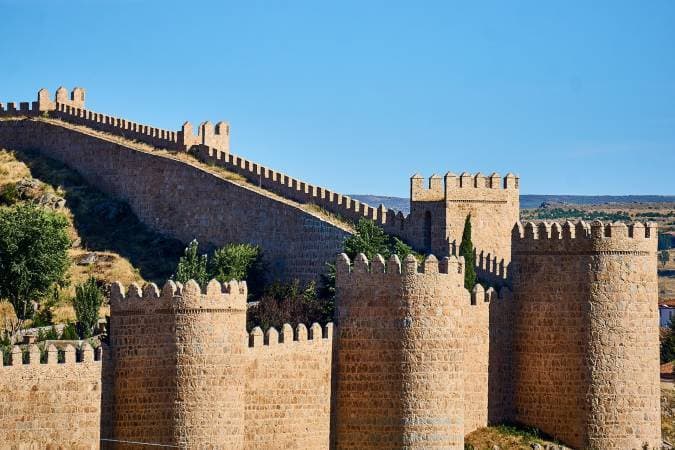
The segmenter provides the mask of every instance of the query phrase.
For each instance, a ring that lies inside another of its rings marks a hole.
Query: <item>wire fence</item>
[[[174,448],[187,449],[187,447],[174,445],[163,444],[144,442],[113,439],[105,438],[100,438],[101,443],[119,443],[131,445],[135,445],[141,447],[170,448]]]

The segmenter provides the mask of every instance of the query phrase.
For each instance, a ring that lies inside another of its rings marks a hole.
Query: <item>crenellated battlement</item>
[[[37,344],[30,344],[25,351],[19,346],[14,346],[11,351],[11,354],[8,365],[0,365],[0,370],[14,369],[27,367],[44,366],[70,366],[76,364],[96,363],[100,364],[102,359],[102,346],[95,349],[87,342],[84,342],[78,350],[75,346],[69,344],[60,349],[53,344],[49,344],[44,351],[44,361],[41,360],[41,351]],[[59,353],[62,353],[63,361],[59,362]]]
[[[579,221],[575,223],[568,221],[561,223],[539,222],[515,223],[512,232],[512,246],[514,254],[533,252],[557,252],[570,253],[582,251],[600,252],[605,251],[624,251],[629,252],[636,251],[651,252],[656,251],[656,244],[658,237],[657,224],[653,222],[644,223],[636,222],[628,225],[620,222],[606,223],[597,220],[590,223]]]
[[[435,174],[429,177],[426,186],[423,176],[419,174],[414,174],[410,180],[410,196],[412,201],[442,201],[447,199],[450,194],[459,189],[518,190],[519,186],[519,179],[516,175],[509,173],[504,177],[495,172],[487,176],[479,172],[475,174],[464,172],[458,175],[448,171],[443,177]]]
[[[246,310],[247,290],[246,281],[232,281],[222,284],[215,279],[210,281],[203,292],[197,283],[193,280],[188,281],[185,285],[168,280],[161,290],[153,282],[141,287],[135,283],[131,284],[126,291],[119,281],[112,284],[110,298],[111,312],[136,311],[150,313],[155,311],[168,312],[185,309],[220,310]]]
[[[308,328],[303,324],[299,324],[294,328],[288,323],[284,324],[280,333],[276,328],[270,327],[265,333],[260,327],[256,327],[249,333],[248,340],[248,347],[251,349],[271,349],[279,345],[290,345],[296,343],[323,344],[332,342],[333,330],[333,324],[329,323],[322,327],[321,325],[315,322]]]
[[[397,255],[393,255],[385,262],[384,258],[379,254],[374,257],[372,262],[369,262],[366,256],[361,252],[354,260],[353,265],[347,255],[343,253],[338,256],[336,263],[336,271],[342,275],[348,275],[368,274],[372,276],[376,276],[382,274],[390,276],[402,275],[406,276],[442,274],[451,275],[463,275],[464,265],[464,258],[455,256],[445,257],[440,261],[433,255],[428,255],[420,265],[417,260],[413,255],[408,255],[402,263]]]

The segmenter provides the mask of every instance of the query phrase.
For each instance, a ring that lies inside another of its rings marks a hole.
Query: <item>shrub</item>
[[[198,255],[198,244],[197,240],[192,240],[184,251],[184,255],[179,260],[176,271],[174,276],[175,280],[181,283],[185,283],[191,279],[195,280],[201,287],[205,286],[208,281],[208,275],[207,268],[208,260],[207,255]]]
[[[60,340],[79,340],[80,338],[76,327],[75,324],[69,322],[66,325],[63,329],[62,334],[61,332]]]
[[[315,283],[310,283],[303,287],[297,280],[289,284],[275,283],[266,289],[258,302],[249,307],[247,317],[247,327],[250,331],[254,326],[259,326],[265,330],[273,326],[279,331],[284,324],[288,323],[295,327],[299,323],[310,325],[315,322],[324,324],[331,321],[333,317],[333,299],[323,299],[318,296]]]
[[[254,297],[253,292],[257,293],[261,292],[261,288],[264,283],[265,274],[260,247],[245,243],[231,243],[215,251],[210,261],[208,279],[214,278],[223,283],[233,280],[241,281],[246,280],[249,286],[249,291]]]
[[[19,326],[27,319],[33,317],[34,309],[30,301],[41,299],[53,284],[63,279],[70,262],[66,253],[70,245],[70,240],[67,233],[68,223],[64,216],[29,205],[18,205],[10,208],[0,208],[0,297],[7,298],[12,305],[19,320]]]
[[[378,226],[371,220],[363,218],[355,225],[355,233],[347,238],[344,243],[344,251],[352,260],[360,253],[364,253],[367,258],[371,260],[378,254],[382,255],[385,259],[389,258],[392,254],[396,254],[403,260],[408,254],[414,254],[411,247],[406,244],[399,239],[384,232],[382,228]]]
[[[82,338],[88,338],[92,336],[92,332],[98,323],[99,314],[99,310],[103,301],[103,295],[98,286],[95,278],[89,277],[86,281],[76,286],[76,295],[73,301],[73,304],[81,333],[80,334]]]
[[[15,204],[19,201],[20,197],[19,192],[17,188],[16,183],[10,183],[1,188],[0,189],[0,204],[7,205],[11,206]]]
[[[203,288],[208,281],[214,278],[223,283],[233,280],[241,281],[246,280],[250,287],[249,292],[255,297],[262,291],[265,275],[264,266],[262,262],[262,253],[260,247],[245,243],[230,243],[214,251],[210,259],[207,254],[198,255],[198,242],[194,239],[185,250],[185,255],[181,257],[174,277],[176,281],[184,283],[191,279],[197,281]]]

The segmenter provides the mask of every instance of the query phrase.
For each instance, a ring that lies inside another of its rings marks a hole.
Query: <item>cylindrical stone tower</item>
[[[246,284],[233,282],[223,285],[214,280],[210,282],[204,294],[193,280],[182,286],[168,281],[160,293],[155,285],[148,285],[142,290],[133,284],[126,294],[120,284],[114,283],[111,294],[111,347],[114,370],[114,395],[113,436],[101,436],[116,441],[115,449],[135,449],[139,443],[187,448],[213,448],[244,449],[244,361],[248,335],[245,328]]]
[[[639,223],[629,228],[619,222],[605,226],[600,222],[592,222],[591,229],[590,288],[590,301],[586,312],[588,351],[586,357],[590,380],[587,400],[588,416],[588,449],[615,449],[644,448],[645,443],[651,450],[661,447],[657,262],[657,229],[650,223],[646,229]]]
[[[657,231],[654,225],[603,224],[597,221],[589,225],[582,223],[516,225],[513,237],[513,270],[516,305],[514,313],[515,393],[516,421],[534,426],[576,448],[607,449],[660,448],[660,405],[656,253]]]
[[[248,338],[245,325],[246,315],[246,284],[233,281],[223,286],[213,279],[206,288],[206,293],[202,294],[198,285],[192,280],[186,284],[180,297],[176,297],[174,313],[176,345],[176,401],[174,407],[174,442],[186,448],[209,448],[244,449],[244,410],[245,380],[244,361]]]
[[[463,286],[463,275],[457,258],[445,258],[440,265],[434,256],[427,257],[419,273],[415,257],[408,257],[402,265],[395,255],[387,263],[378,255],[370,266],[364,255],[357,256],[352,269],[347,255],[341,255],[337,264],[337,301],[338,319],[337,330],[336,407],[334,413],[334,446],[339,449],[405,448],[410,449],[434,448],[463,449],[464,429],[462,319],[462,302],[470,303],[470,296]]]

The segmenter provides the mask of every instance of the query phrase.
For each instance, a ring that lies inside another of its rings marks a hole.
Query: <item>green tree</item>
[[[469,214],[466,218],[461,242],[459,251],[459,255],[464,257],[465,263],[464,272],[465,270],[465,289],[472,290],[476,283],[477,278],[475,270],[475,253],[471,238],[472,233],[471,224],[471,217]]]
[[[406,244],[399,239],[384,232],[382,228],[378,226],[371,220],[363,218],[355,225],[355,233],[347,238],[344,243],[344,251],[352,260],[360,253],[364,253],[369,260],[372,260],[376,254],[382,255],[385,259],[389,258],[392,254],[397,254],[402,260],[409,254],[414,253],[411,247]]]
[[[661,362],[664,363],[670,362],[675,360],[675,316],[670,318],[668,331],[661,343],[660,350],[660,354]]]
[[[103,295],[94,277],[89,277],[86,281],[76,286],[76,294],[73,303],[82,338],[88,338],[92,336],[92,332],[98,323],[99,314],[99,310],[103,301]]]
[[[184,255],[179,260],[174,278],[176,282],[185,283],[191,279],[195,280],[201,287],[205,286],[208,281],[208,272],[207,268],[208,264],[208,258],[206,254],[200,255],[198,253],[198,244],[197,240],[192,240],[184,251]]]
[[[32,205],[18,205],[8,208],[0,208],[0,298],[7,298],[14,308],[18,320],[14,332],[21,326],[26,319],[30,319],[35,312],[31,301],[39,301],[48,291],[53,284],[62,280],[70,263],[67,254],[70,243],[67,231],[69,222],[63,215],[45,210]]]
[[[260,248],[251,244],[241,243],[231,243],[215,251],[211,259],[210,274],[212,277],[217,279],[221,282],[226,282],[233,279],[238,281],[246,279],[249,272],[253,267],[260,254]]]

